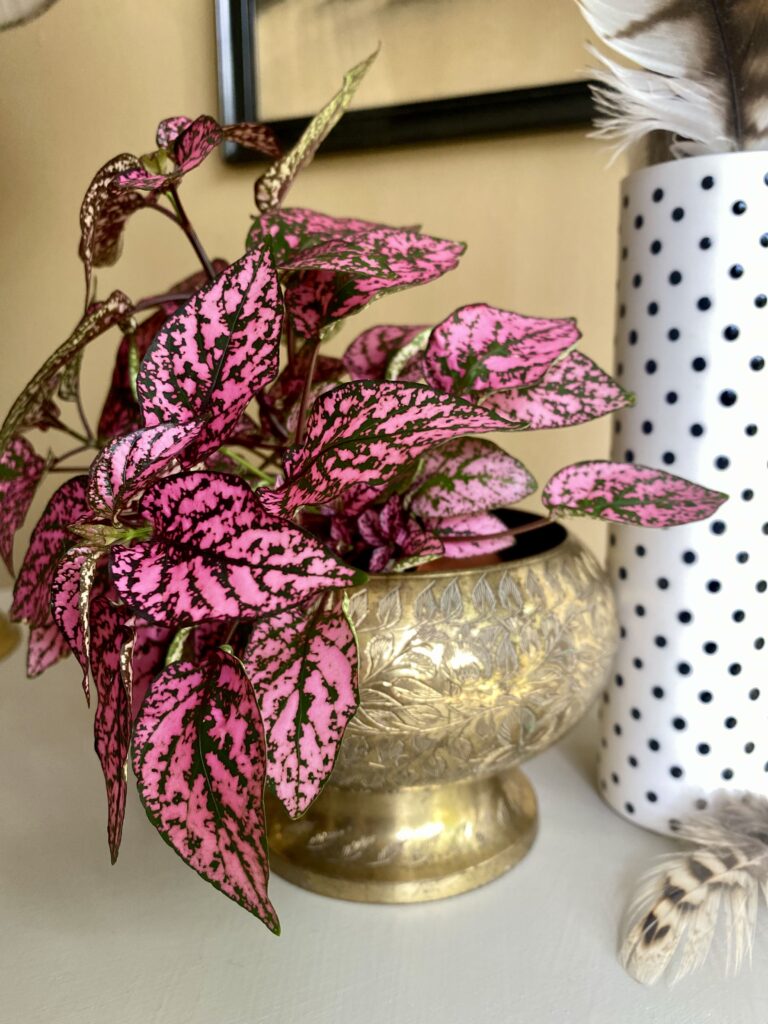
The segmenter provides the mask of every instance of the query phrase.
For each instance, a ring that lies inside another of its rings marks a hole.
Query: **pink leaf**
[[[39,625],[31,626],[29,632],[27,662],[26,672],[29,678],[34,678],[40,675],[50,667],[70,654],[69,646],[49,613],[49,620]]]
[[[160,625],[182,625],[210,620],[233,619],[268,615],[304,601],[322,589],[345,587],[357,581],[357,572],[339,562],[313,538],[288,521],[266,512],[253,492],[239,478],[201,472],[168,478],[152,486],[145,494],[141,510],[153,527],[152,539],[112,548],[112,576],[122,599],[140,615]]]
[[[14,437],[0,458],[0,504],[2,508],[2,516],[0,520],[0,554],[9,572],[13,575],[13,545],[15,533],[24,522],[39,482],[45,470],[45,461],[37,455],[31,445],[23,437]]]
[[[277,276],[267,249],[246,255],[226,269],[216,280],[197,293],[176,313],[166,321],[143,360],[137,380],[137,391],[146,427],[166,422],[185,422],[205,420],[207,425],[196,446],[198,457],[217,447],[238,422],[250,400],[276,376],[278,365],[278,348],[282,324],[282,309]]]
[[[306,337],[316,336],[325,324],[359,311],[383,293],[400,290],[432,281],[455,268],[465,248],[464,244],[431,237],[409,230],[380,227],[356,235],[334,238],[298,252],[283,262],[284,268],[297,273],[287,285],[285,295],[286,307],[299,333]]]
[[[54,493],[34,530],[15,586],[11,616],[18,621],[25,621],[34,626],[46,626],[51,622],[50,605],[50,586],[58,559],[66,549],[74,544],[74,538],[67,528],[88,514],[86,491],[88,477],[78,476],[67,481]]]
[[[411,511],[425,519],[470,515],[490,509],[514,505],[536,489],[536,482],[524,466],[490,441],[474,438],[456,438],[434,449],[425,456],[419,472],[408,491]]]
[[[400,382],[355,382],[339,386],[318,399],[312,408],[303,444],[287,453],[284,463],[286,482],[278,493],[288,509],[330,501],[353,485],[380,485],[395,476],[402,466],[441,442],[462,433],[499,430],[500,421],[482,409],[415,384]]]
[[[274,933],[279,931],[278,919],[267,895],[268,861],[262,795],[265,777],[265,733],[252,687],[238,661],[223,652],[202,668],[184,661],[171,665],[156,678],[136,720],[132,757],[140,796],[150,819],[164,839],[197,873],[231,899],[261,919]]]
[[[132,723],[130,699],[124,686],[121,671],[121,653],[131,631],[127,624],[123,609],[117,608],[103,592],[93,598],[90,615],[91,625],[90,664],[97,695],[97,705],[94,720],[95,750],[101,764],[106,786],[108,810],[107,832],[112,864],[117,860],[125,811],[127,784],[126,766],[128,757]]]
[[[131,653],[132,701],[131,716],[135,719],[153,680],[163,669],[167,651],[173,636],[173,630],[167,627],[139,624],[135,627],[135,636]]]
[[[553,361],[579,339],[580,334],[573,319],[557,320],[531,318],[483,304],[462,307],[433,330],[422,361],[426,380],[436,389],[455,394],[472,390],[516,388],[529,385],[543,376]]]
[[[282,269],[284,259],[289,258],[294,251],[304,249],[334,237],[359,233],[383,226],[376,223],[354,218],[334,217],[303,208],[271,209],[255,219],[246,240],[246,249],[252,249],[266,244],[271,250],[277,266]]]
[[[368,329],[358,336],[348,347],[343,357],[344,365],[352,380],[383,380],[389,361],[393,354],[401,349],[426,329],[425,325],[411,326],[382,325]]]
[[[178,137],[180,133],[188,127],[191,123],[191,119],[182,115],[179,115],[166,118],[159,122],[156,132],[156,143],[159,148],[168,149]]]
[[[137,494],[167,472],[201,432],[202,424],[192,422],[184,424],[163,424],[138,430],[110,442],[99,454],[91,467],[88,489],[90,508],[101,517],[112,518],[134,499]]]
[[[472,515],[449,517],[433,520],[428,520],[427,525],[442,543],[446,558],[467,558],[478,555],[496,552],[512,547],[515,542],[502,521],[492,513],[485,512]]]
[[[415,519],[405,514],[400,495],[392,495],[383,505],[366,509],[358,518],[357,525],[361,537],[371,550],[368,571],[378,573],[392,570],[399,566],[418,564],[443,554],[443,545],[434,535],[426,531]]]
[[[585,516],[649,527],[666,527],[694,522],[709,517],[727,499],[726,495],[703,487],[663,471],[629,463],[597,461],[577,463],[560,470],[548,482],[542,494],[543,503],[556,514]]]
[[[624,390],[587,356],[574,350],[550,367],[543,376],[531,387],[515,391],[501,391],[490,394],[483,402],[483,407],[511,420],[514,425],[524,424],[526,428],[532,430],[576,425],[602,416],[634,403],[634,396]]]
[[[267,747],[267,773],[278,797],[293,818],[303,814],[318,794],[332,769],[343,733],[357,706],[357,652],[354,636],[338,596],[317,602],[312,608],[302,606],[255,624],[243,660],[256,694],[266,731]]]
[[[71,547],[62,557],[55,568],[51,584],[51,607],[54,620],[83,671],[82,685],[86,700],[90,705],[89,669],[90,623],[89,611],[91,590],[93,586],[98,561],[102,553],[83,546]]]

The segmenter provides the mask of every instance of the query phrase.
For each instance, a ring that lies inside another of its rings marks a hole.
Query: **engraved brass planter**
[[[292,822],[273,799],[269,805],[271,861],[274,872],[308,889],[331,896],[360,901],[402,903],[436,899],[466,891],[494,879],[517,863],[532,845],[538,827],[535,792],[517,764],[550,746],[580,718],[605,683],[617,637],[615,610],[607,579],[593,556],[558,525],[534,533],[543,552],[482,568],[373,577],[352,595],[351,605],[360,645],[360,709],[346,731],[337,763],[325,789],[303,818]]]

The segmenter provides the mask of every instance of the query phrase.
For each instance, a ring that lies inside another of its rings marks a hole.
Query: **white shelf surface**
[[[270,891],[284,930],[280,939],[201,880],[161,841],[148,822],[131,785],[125,833],[118,863],[111,868],[106,843],[103,783],[92,747],[90,716],[71,660],[36,681],[25,681],[20,650],[0,666],[0,1023],[7,1024],[378,1024],[768,1024],[768,993],[763,960],[734,980],[708,968],[675,987],[642,988],[626,976],[615,958],[621,915],[636,878],[671,843],[625,823],[600,801],[593,784],[596,727],[591,715],[563,743],[528,765],[540,799],[541,832],[529,857],[505,877],[475,892],[436,903],[399,907],[346,903],[315,896],[274,877]]]

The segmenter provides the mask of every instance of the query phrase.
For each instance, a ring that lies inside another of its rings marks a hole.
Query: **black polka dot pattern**
[[[707,809],[710,794],[726,786],[768,794],[768,686],[768,631],[768,467],[763,442],[768,425],[764,378],[768,370],[768,220],[765,197],[768,153],[755,152],[662,164],[633,173],[626,183],[621,221],[619,298],[621,325],[616,344],[622,385],[637,395],[636,406],[617,413],[612,458],[663,468],[731,495],[711,520],[665,531],[613,528],[608,566],[617,594],[621,634],[600,752],[601,790],[614,808],[635,822],[667,833],[694,811]]]

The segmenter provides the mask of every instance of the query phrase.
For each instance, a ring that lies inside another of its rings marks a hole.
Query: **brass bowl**
[[[461,893],[493,880],[516,864],[532,845],[537,829],[537,802],[531,784],[517,765],[556,742],[584,713],[605,684],[618,637],[615,607],[608,579],[592,554],[558,525],[537,532],[541,552],[482,568],[373,577],[350,597],[360,652],[360,709],[346,730],[337,763],[325,788],[303,818],[291,821],[274,798],[268,801],[271,862],[274,872],[314,892],[351,900],[392,903],[419,902]]]

